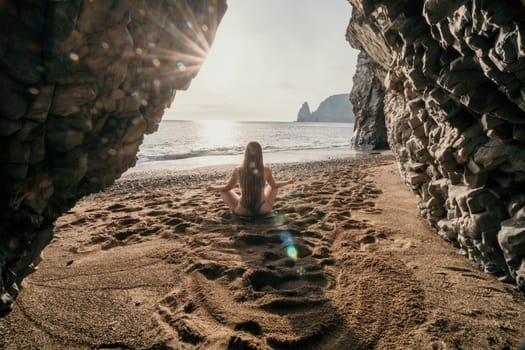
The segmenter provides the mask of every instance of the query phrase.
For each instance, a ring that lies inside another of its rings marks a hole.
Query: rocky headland
[[[315,111],[311,112],[308,102],[304,102],[298,113],[297,122],[336,122],[349,123],[354,122],[354,116],[348,94],[340,94],[336,95],[333,95],[323,100]]]

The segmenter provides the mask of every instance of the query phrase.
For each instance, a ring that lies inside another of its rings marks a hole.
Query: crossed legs
[[[228,191],[220,192],[222,198],[227,205],[230,209],[232,213],[243,216],[251,216],[252,214],[249,210],[243,207],[240,203],[240,196],[232,190]],[[273,188],[270,186],[266,186],[264,190],[263,196],[264,204],[259,210],[259,214],[267,214],[271,212],[277,196],[277,188]]]
[[[276,200],[277,194],[277,188],[274,188],[270,186],[266,186],[264,190],[264,196],[263,200],[265,201],[264,205],[259,209],[259,214],[267,214],[271,212],[272,212],[273,206]]]
[[[221,196],[223,200],[227,205],[233,213],[237,213],[235,209],[239,206],[240,202],[240,196],[232,190],[228,191],[220,192]]]

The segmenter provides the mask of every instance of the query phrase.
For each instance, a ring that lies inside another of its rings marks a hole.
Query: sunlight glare
[[[233,124],[231,121],[221,120],[204,120],[199,122],[202,126],[202,131],[203,137],[209,145],[215,148],[218,147],[231,145],[233,142]]]
[[[155,33],[147,33],[151,39],[142,47],[134,48],[134,54],[142,56],[150,62],[151,66],[145,68],[145,72],[157,77],[172,80],[179,78],[183,81],[194,78],[201,67],[210,49],[211,42],[213,42],[218,24],[222,5],[218,1],[209,0],[207,7],[203,4],[195,10],[187,1],[177,1],[173,4],[177,9],[179,17],[166,20],[166,14],[162,13],[161,7],[155,7],[139,8],[139,6],[146,7],[146,2],[131,9],[136,17],[144,17],[151,23],[157,26],[159,30],[170,35],[176,45],[165,45],[157,40]],[[70,53],[70,60],[78,61],[78,54]],[[177,89],[187,89],[188,85],[181,85]],[[109,44],[105,47],[103,42],[104,48],[109,48]]]

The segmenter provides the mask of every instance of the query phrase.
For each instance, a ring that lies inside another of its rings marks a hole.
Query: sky
[[[347,0],[228,0],[228,10],[219,26],[215,40],[203,66],[187,91],[178,91],[171,108],[166,111],[163,119],[245,120],[294,121],[302,104],[306,101],[314,111],[322,101],[330,95],[350,92],[358,51],[351,48],[345,38],[346,29],[351,15],[351,7]]]

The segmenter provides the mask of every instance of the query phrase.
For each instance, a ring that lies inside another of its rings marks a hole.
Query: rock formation
[[[499,276],[504,280],[513,280],[525,291],[525,23],[525,10],[521,2],[470,0],[454,1],[436,0],[416,1],[400,0],[386,1],[364,0],[349,0],[354,9],[348,32],[351,43],[367,54],[373,63],[373,73],[385,87],[384,108],[389,143],[399,160],[402,177],[419,196],[421,212],[442,236],[461,249],[463,253],[480,264],[485,271]]]
[[[299,122],[304,122],[308,120],[311,116],[311,113],[308,102],[304,102],[300,109],[298,113],[297,120]]]
[[[358,58],[356,72],[353,78],[353,86],[350,94],[350,98],[355,116],[354,130],[352,140],[352,145],[357,149],[369,150],[374,149],[388,149],[387,132],[385,124],[384,107],[383,103],[385,94],[382,83],[373,73],[373,63],[364,52],[360,52]],[[347,39],[351,41],[351,35]],[[376,66],[376,70],[381,69]]]
[[[308,102],[304,102],[298,114],[297,122],[354,122],[354,116],[352,111],[352,107],[349,101],[348,94],[340,94],[336,95],[333,95],[323,100],[316,111],[310,113]]]
[[[109,185],[126,170],[135,164],[137,151],[144,134],[155,131],[166,107],[170,105],[177,90],[186,89],[205,58],[219,22],[226,9],[226,0],[162,0],[151,2],[134,0],[92,1],[8,1],[0,2],[0,90],[3,101],[0,107],[0,270],[0,311],[9,309],[18,292],[19,282],[36,268],[42,248],[51,240],[54,220],[62,213],[72,207],[81,196],[100,190]]]

